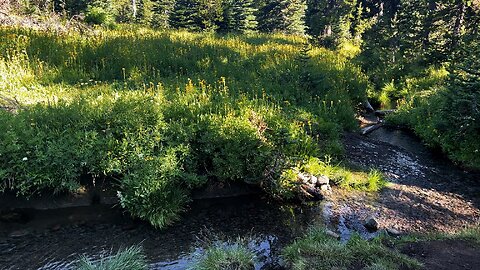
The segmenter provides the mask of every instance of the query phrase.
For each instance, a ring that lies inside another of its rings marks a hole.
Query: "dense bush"
[[[0,95],[17,101],[22,105],[11,112],[0,111],[0,188],[28,196],[40,190],[75,191],[80,185],[79,179],[83,176],[112,180],[118,185],[121,203],[130,213],[161,227],[173,221],[188,201],[190,189],[203,185],[208,179],[214,181],[242,181],[260,186],[278,198],[291,198],[296,191],[297,179],[281,177],[292,168],[300,168],[312,158],[330,155],[334,158],[341,156],[340,132],[344,129],[355,129],[354,105],[363,100],[368,83],[359,69],[340,56],[321,48],[312,48],[302,58],[303,38],[277,35],[216,36],[209,34],[193,34],[185,32],[160,32],[129,28],[118,31],[105,31],[89,36],[70,34],[61,35],[17,29],[1,29],[0,33],[8,38],[1,41],[0,75],[4,78]]]
[[[390,121],[397,124],[409,125],[429,146],[441,148],[453,160],[474,168],[480,168],[480,142],[477,137],[480,132],[480,110],[479,106],[480,94],[480,77],[477,71],[480,67],[480,60],[478,56],[480,49],[478,38],[467,39],[461,50],[450,67],[450,73],[447,79],[442,79],[441,84],[434,84],[434,86],[422,85],[418,88],[423,89],[409,98],[405,103],[401,105],[397,114],[390,117]]]

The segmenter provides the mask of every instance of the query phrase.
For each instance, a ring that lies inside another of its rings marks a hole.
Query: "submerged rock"
[[[13,231],[13,232],[9,234],[9,237],[13,238],[17,238],[26,236],[30,234],[30,232],[26,230],[16,230],[18,231]]]

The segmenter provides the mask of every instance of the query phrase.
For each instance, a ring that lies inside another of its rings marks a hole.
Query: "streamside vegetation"
[[[82,35],[75,33],[58,33],[18,28],[2,28],[0,47],[1,96],[5,109],[0,110],[0,166],[1,190],[15,192],[20,196],[29,196],[41,191],[74,192],[82,185],[105,182],[117,189],[121,205],[134,216],[147,220],[156,227],[163,227],[176,219],[189,200],[189,191],[210,181],[241,181],[261,187],[272,196],[281,199],[294,199],[299,188],[297,177],[291,177],[291,172],[315,168],[315,173],[327,174],[327,169],[337,163],[343,151],[340,139],[342,131],[356,129],[355,106],[366,98],[369,82],[361,70],[344,57],[324,48],[308,46],[304,38],[295,36],[255,34],[236,36],[178,31],[158,31],[126,26],[118,30],[105,30]],[[331,163],[326,163],[325,156],[332,157]],[[87,179],[88,183],[81,183],[79,179]]]
[[[82,257],[75,265],[74,269],[79,270],[144,270],[148,270],[148,265],[146,261],[146,257],[143,252],[142,248],[138,246],[133,246],[128,248],[121,250],[114,254],[109,255],[96,260],[92,260],[86,257]]]
[[[380,237],[370,241],[363,239],[358,235],[354,235],[344,244],[326,233],[325,228],[312,228],[310,232],[304,237],[299,239],[284,249],[283,254],[289,269],[301,270],[306,269],[382,269],[421,269],[421,263],[409,257],[390,247],[387,247],[382,241],[388,240]]]
[[[356,174],[337,166],[343,152],[340,138],[343,131],[354,130],[357,105],[369,98],[376,107],[398,109],[387,121],[410,127],[431,146],[440,148],[454,160],[469,167],[480,168],[478,88],[479,42],[478,25],[479,1],[416,1],[402,0],[386,3],[379,1],[337,1],[328,4],[322,1],[183,1],[10,1],[1,8],[13,16],[47,16],[53,12],[61,15],[69,26],[72,19],[84,16],[84,22],[97,28],[61,31],[5,26],[0,29],[0,189],[28,197],[41,191],[74,192],[82,185],[104,181],[117,188],[121,205],[133,215],[149,221],[159,228],[174,221],[189,200],[189,191],[210,181],[240,181],[259,186],[276,198],[293,199],[299,191],[298,173],[326,175],[342,187],[378,191],[385,183],[378,173]]]

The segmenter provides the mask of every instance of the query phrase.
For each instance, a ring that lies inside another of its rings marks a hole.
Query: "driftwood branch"
[[[22,106],[20,102],[14,97],[15,98],[11,98],[0,95],[0,109],[2,109],[8,111],[15,111],[21,108],[22,108]]]

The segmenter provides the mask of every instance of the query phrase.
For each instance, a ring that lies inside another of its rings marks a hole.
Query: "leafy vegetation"
[[[297,173],[304,172],[326,175],[343,188],[377,191],[386,183],[378,172],[363,173],[336,166],[342,154],[341,131],[355,129],[357,125],[353,117],[359,104],[369,96],[377,106],[398,108],[398,113],[390,118],[392,122],[409,126],[431,146],[440,148],[454,160],[471,167],[480,168],[479,152],[478,66],[478,39],[479,1],[422,1],[400,0],[387,3],[380,1],[249,1],[148,0],[136,1],[113,0],[107,1],[9,1],[3,8],[9,12],[32,15],[56,12],[65,20],[84,11],[86,23],[105,26],[84,33],[44,31],[2,26],[0,45],[0,107],[0,188],[25,196],[44,190],[75,192],[80,186],[80,179],[104,180],[117,186],[122,206],[134,215],[162,227],[175,220],[189,199],[189,191],[210,181],[241,181],[259,186],[275,197],[283,199],[293,198],[298,189]],[[157,31],[139,25],[165,29]]]
[[[448,73],[444,70],[441,77],[432,81],[435,83],[420,84],[421,91],[415,91],[406,102],[399,107],[399,113],[388,119],[393,123],[410,126],[423,139],[431,146],[440,148],[449,155],[451,159],[473,168],[480,168],[480,143],[476,138],[480,131],[480,115],[479,102],[480,77],[477,71],[480,66],[480,60],[477,56],[480,51],[478,40],[478,35],[468,37],[460,47],[459,52],[448,69]]]
[[[290,269],[300,270],[301,269],[351,269],[355,268],[364,269],[419,269],[422,265],[415,260],[408,257],[382,244],[382,237],[371,240],[365,240],[355,234],[347,243],[342,243],[327,234],[323,228],[313,228],[306,236],[299,239],[284,249],[283,255]]]
[[[305,50],[303,37],[255,34],[242,36],[221,36],[126,27],[122,29],[83,36],[73,33],[59,35],[49,32],[10,28],[0,30],[5,39],[0,43],[3,54],[0,62],[2,81],[1,100],[15,100],[18,104],[7,111],[1,111],[0,173],[2,190],[12,190],[21,195],[28,196],[42,190],[67,191],[73,192],[79,188],[81,178],[86,175],[96,180],[109,181],[118,186],[120,202],[132,215],[148,220],[157,227],[162,227],[175,220],[189,199],[189,190],[204,184],[209,179],[216,181],[241,181],[260,186],[277,198],[292,198],[296,191],[297,179],[282,179],[282,175],[293,168],[301,168],[306,163],[322,163],[317,157],[329,155],[335,159],[341,157],[340,131],[355,129],[354,106],[364,99],[368,83],[360,70],[346,59],[328,50],[314,47]]]

